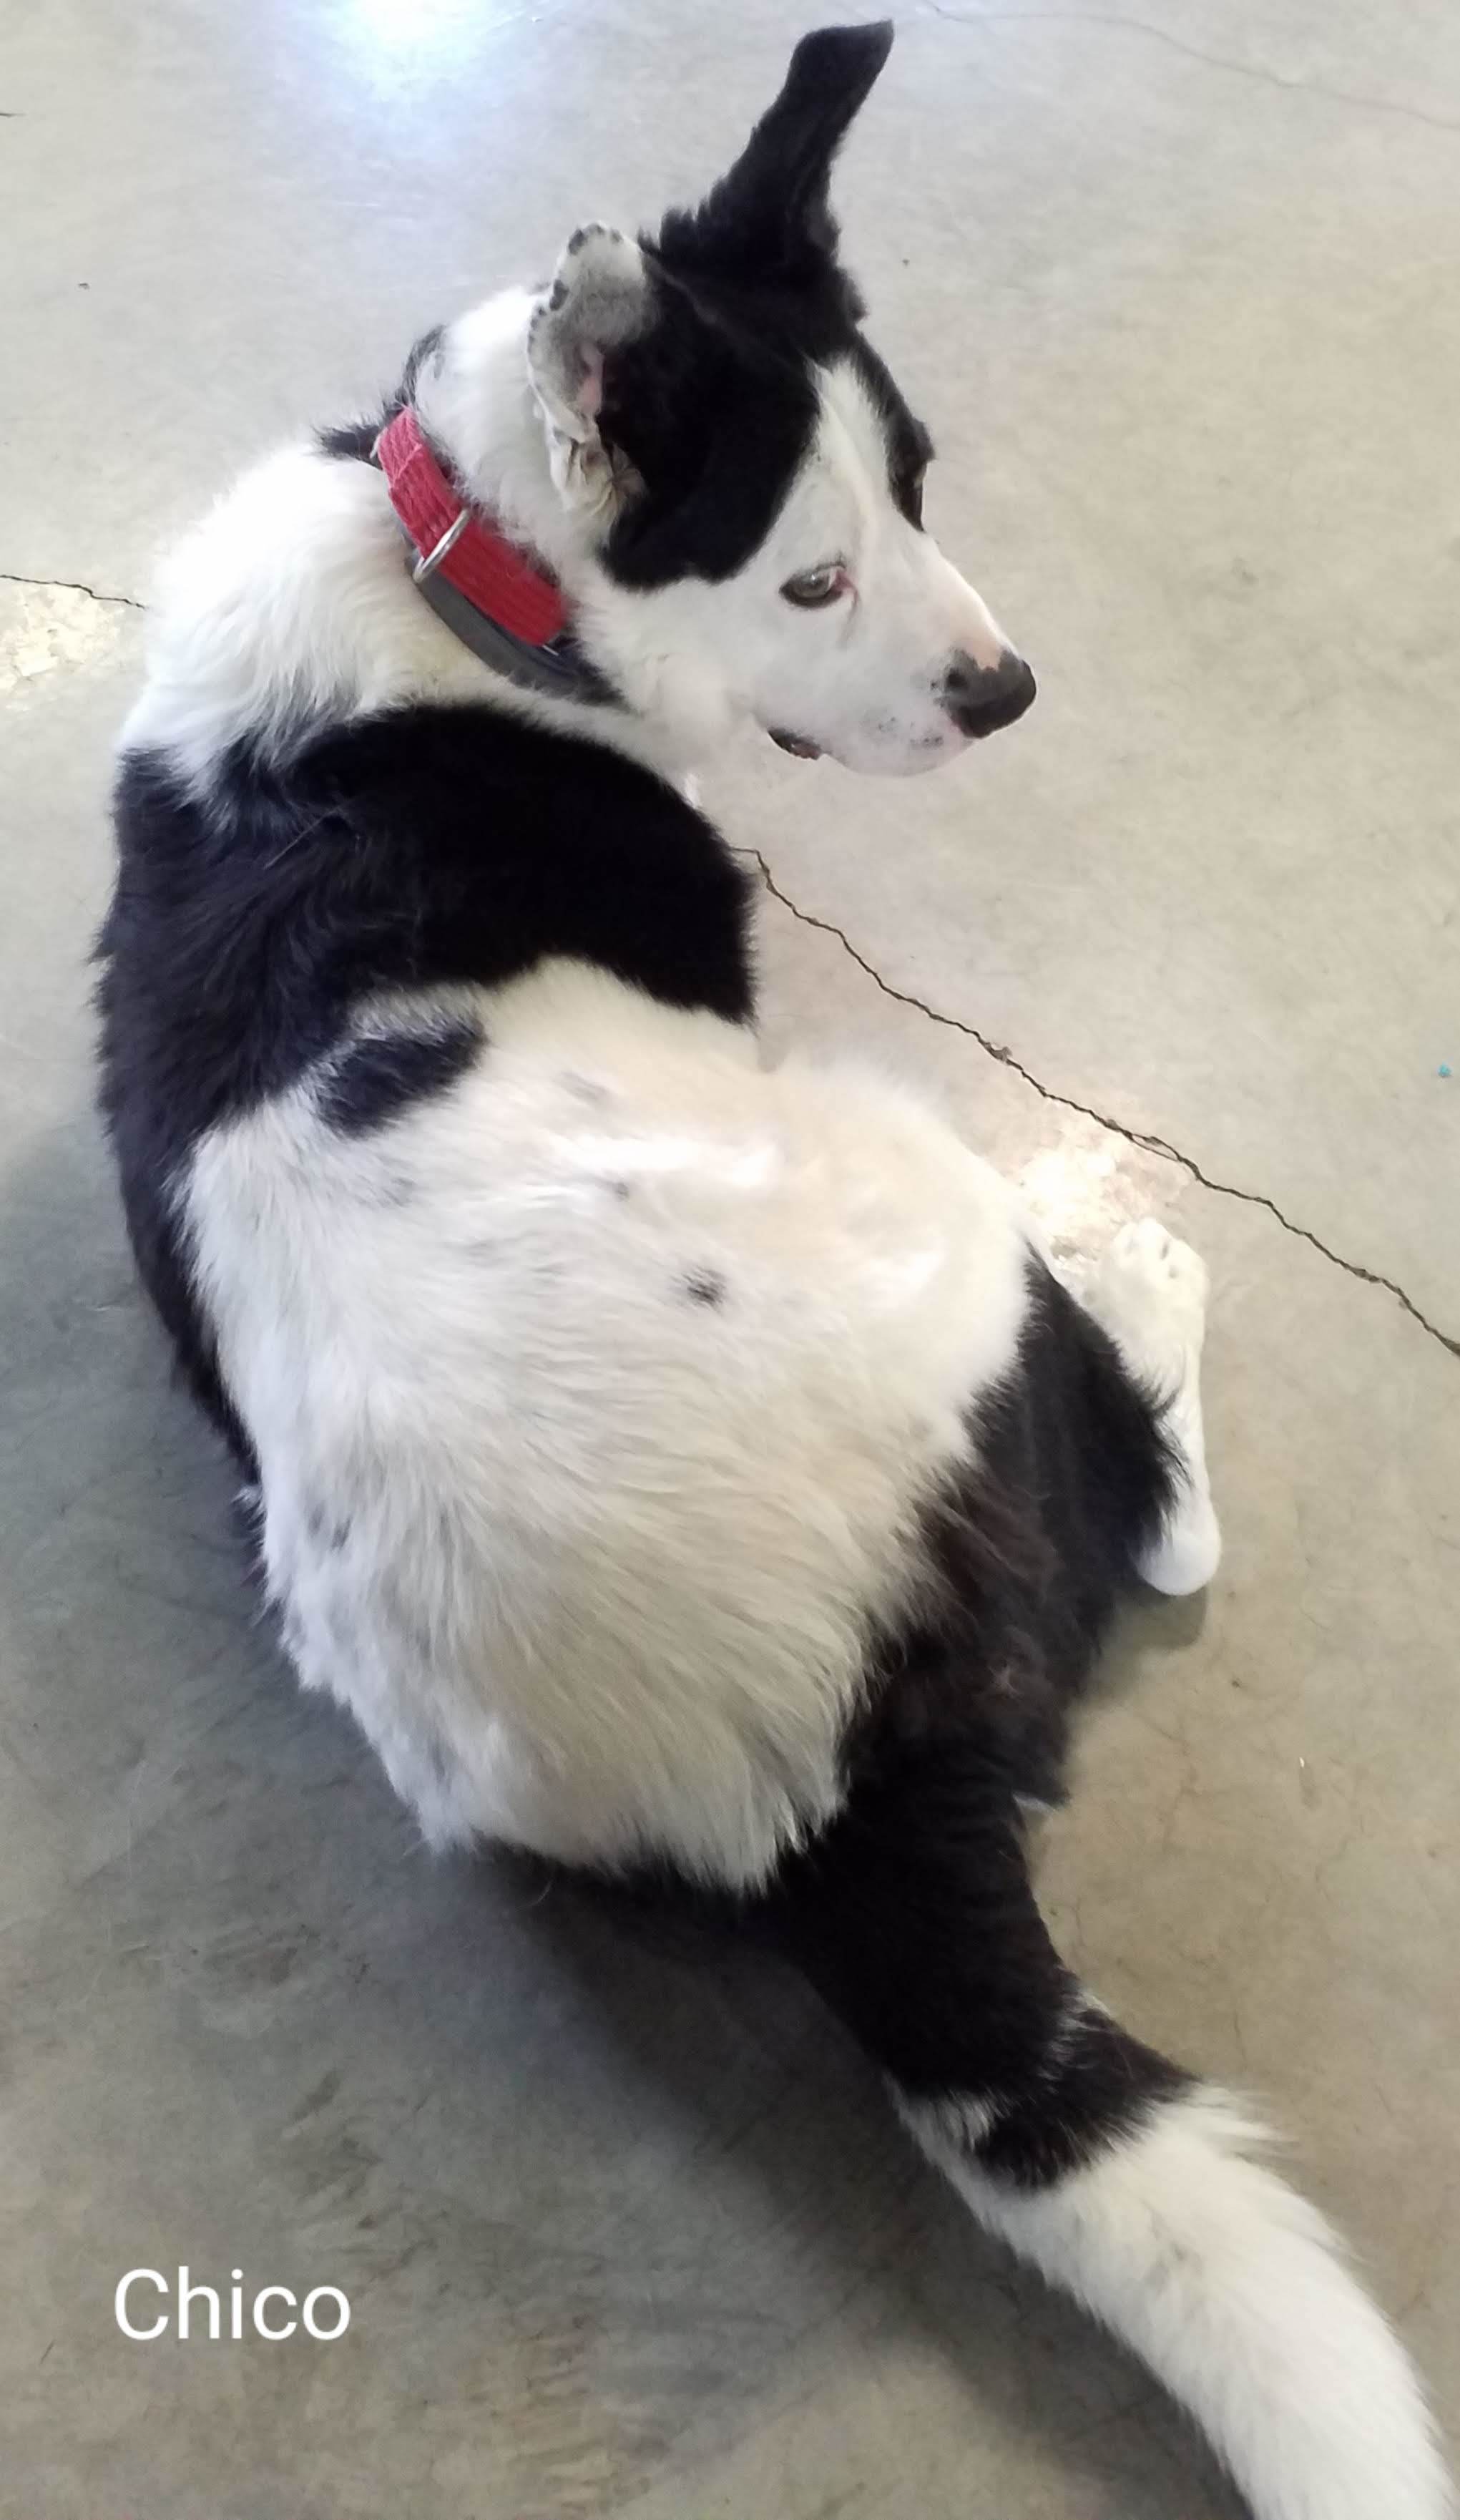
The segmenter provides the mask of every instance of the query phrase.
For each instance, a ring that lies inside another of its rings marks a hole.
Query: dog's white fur
[[[433,1843],[486,1830],[568,1858],[617,1861],[653,1848],[717,1880],[750,1885],[836,1805],[836,1747],[859,1685],[868,1616],[902,1604],[917,1500],[967,1445],[963,1410],[1010,1367],[1021,1324],[1023,1229],[1004,1187],[936,1119],[880,1077],[794,1060],[767,1076],[737,1028],[653,1004],[593,969],[559,963],[495,994],[453,993],[489,1027],[490,1059],[391,1126],[352,1139],[322,1125],[318,1075],[207,1137],[176,1190],[230,1385],[260,1456],[268,1576],[301,1676],[351,1705]],[[596,559],[616,485],[594,461],[592,412],[550,339],[528,360],[535,299],[516,292],[466,317],[419,380],[420,407],[463,477],[558,574],[634,710],[589,713],[508,686],[460,647],[412,589],[379,476],[301,448],[272,460],[231,494],[172,562],[153,628],[151,677],[126,740],[162,747],[199,788],[225,746],[410,701],[480,698],[608,741],[676,775],[744,718],[788,727],[863,767],[925,767],[959,744],[932,691],[951,645],[992,663],[1003,643],[978,599],[891,504],[873,413],[849,373],[824,375],[817,443],[762,551],[729,585],[616,591]],[[1205,2423],[1264,2520],[1438,2520],[1449,2502],[1408,2366],[1306,2207],[1240,2154],[1241,2130],[1206,2096],[1167,2105],[1095,2166],[1034,2194],[989,2180],[970,2156],[988,2106],[912,2119],[976,2214],[1126,2336]],[[1204,1581],[1217,1557],[1197,1398],[1201,1276],[1155,1228],[1126,1244],[1105,1282],[1105,1311],[1132,1360],[1172,1374],[1192,1497],[1148,1570],[1173,1591]],[[842,557],[858,595],[834,614],[796,614],[777,596],[782,577]],[[412,998],[355,1020],[428,1023],[441,1003]]]
[[[1148,2122],[1087,2167],[1046,2189],[1023,2191],[990,2178],[972,2160],[955,2101],[902,2108],[905,2121],[979,2220],[1128,2343],[1200,2421],[1262,2520],[1441,2520],[1452,2504],[1420,2392],[1400,2347],[1343,2264],[1339,2241],[1319,2212],[1248,2154],[1267,2142],[1264,2131],[1222,2093],[1208,2087],[1157,2106]]]
[[[348,1139],[320,1124],[308,1084],[210,1135],[186,1191],[196,1255],[226,1372],[260,1457],[268,1574],[301,1676],[351,1705],[434,1842],[485,1831],[569,1860],[626,1860],[659,1850],[708,1877],[749,1886],[838,1801],[837,1749],[864,1663],[867,1617],[899,1606],[917,1499],[964,1450],[963,1406],[1010,1366],[1023,1305],[1023,1236],[1005,1185],[913,1099],[875,1075],[792,1061],[766,1075],[740,1027],[661,1007],[584,966],[557,964],[476,1001],[491,1035],[489,1061],[396,1126]]]
[[[1125,1227],[1108,1248],[1086,1291],[1086,1301],[1114,1338],[1137,1377],[1166,1396],[1166,1425],[1180,1449],[1187,1475],[1181,1504],[1145,1553],[1138,1571],[1153,1588],[1175,1597],[1201,1590],[1213,1580],[1220,1561],[1221,1543],[1207,1468],[1200,1374],[1208,1297],[1208,1272],[1198,1254],[1148,1217]]]

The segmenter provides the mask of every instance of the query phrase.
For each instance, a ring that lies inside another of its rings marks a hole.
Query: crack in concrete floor
[[[938,1010],[887,980],[839,926],[800,908],[777,883],[761,850],[743,846],[737,851],[757,865],[767,892],[798,921],[832,937],[884,995],[971,1040],[992,1059],[1018,1075],[1041,1100],[1080,1114],[1132,1146],[1178,1165],[1206,1190],[1266,1210],[1287,1234],[1311,1245],[1323,1258],[1356,1280],[1389,1292],[1428,1336],[1460,1360],[1460,1342],[1430,1320],[1395,1281],[1335,1251],[1314,1231],[1288,1217],[1269,1194],[1215,1180],[1191,1156],[1160,1136],[1136,1130],[1093,1106],[1042,1083],[1006,1046],[995,1042],[968,1021]]]
[[[1460,1360],[1460,1341],[1432,1322],[1397,1282],[1335,1251],[1315,1232],[1288,1217],[1269,1194],[1215,1180],[1187,1153],[1160,1136],[1136,1130],[1094,1107],[1042,1083],[1005,1045],[996,1044],[968,1021],[937,1010],[888,981],[838,925],[801,909],[777,883],[761,850],[743,846],[736,852],[755,861],[767,892],[798,922],[831,936],[884,995],[973,1041],[991,1058],[1017,1074],[1041,1100],[1079,1113],[1128,1143],[1175,1164],[1209,1192],[1265,1209],[1287,1234],[1311,1245],[1322,1257],[1357,1281],[1389,1292],[1431,1339]],[[94,601],[144,611],[149,608],[131,596],[101,592],[79,581],[45,579],[0,569],[0,581],[35,588],[82,593]]]
[[[0,581],[43,591],[60,591],[80,593],[98,604],[115,605],[143,611],[149,608],[138,600],[126,595],[99,591],[84,582],[38,577],[7,570],[0,570]]]
[[[1407,102],[1364,95],[1207,50],[1156,24],[1127,14],[1078,10],[954,10],[940,0],[923,0],[929,14],[961,26],[1043,24],[1088,26],[1142,36],[1202,66],[1287,93],[1296,93],[1359,112],[1403,117],[1448,135],[1460,134],[1460,121],[1432,113]]]

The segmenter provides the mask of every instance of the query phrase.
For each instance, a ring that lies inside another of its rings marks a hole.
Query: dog
[[[1419,2387],[1317,2214],[1252,2156],[1261,2130],[1114,2021],[1058,1958],[1030,1884],[1026,1815],[1060,1797],[1067,1729],[1120,1596],[1136,1581],[1178,1595],[1207,1584],[1219,1558],[1200,1416],[1205,1269],[1152,1220],[1122,1232],[1081,1301],[1053,1275],[1006,1186],[907,1091],[860,1066],[757,1060],[747,877],[686,785],[693,765],[748,720],[791,750],[876,774],[925,771],[1017,719],[1035,697],[1032,672],[920,521],[930,437],[868,342],[827,198],[833,157],[887,57],[888,25],[809,34],[740,157],[703,202],[642,237],[579,227],[545,285],[502,293],[421,341],[383,412],[269,460],[237,486],[170,562],[117,772],[115,894],[99,943],[103,1097],[138,1266],[189,1380],[257,1497],[262,1571],[299,1680],[350,1707],[432,1848],[498,1840],[593,1872],[681,1882],[774,1938],[883,2070],[905,2124],[976,2218],[1109,2324],[1195,2415],[1261,2520],[1434,2520],[1451,2505]]]

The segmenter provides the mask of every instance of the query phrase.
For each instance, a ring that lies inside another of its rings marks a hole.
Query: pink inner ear
[[[586,419],[596,419],[601,407],[603,387],[603,355],[600,349],[590,347],[582,351],[582,379],[577,397],[580,410]]]

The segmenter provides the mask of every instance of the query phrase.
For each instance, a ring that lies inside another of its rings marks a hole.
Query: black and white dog
[[[1128,2341],[1202,2422],[1262,2520],[1438,2520],[1448,2494],[1410,2368],[1315,2213],[1249,2156],[1256,2132],[1236,2109],[1124,2032],[1059,1960],[1031,1890],[1022,1815],[1058,1794],[1067,1722],[1123,1586],[1192,1591],[1217,1564],[1198,1391],[1206,1273],[1151,1221],[1121,1234],[1083,1306],[1052,1277],[1004,1185],[913,1098],[861,1067],[757,1063],[746,879],[685,791],[689,765],[743,721],[869,772],[922,770],[1021,713],[1034,683],[980,601],[919,525],[928,438],[863,337],[826,199],[833,153],[888,53],[888,27],[806,37],[777,100],[707,202],[642,239],[580,228],[547,286],[501,294],[420,344],[383,418],[278,456],[237,486],[171,562],[118,778],[119,878],[102,944],[105,1095],[139,1266],[196,1390],[258,1488],[266,1576],[299,1678],[350,1706],[434,1847],[495,1838],[599,1870],[652,1869],[727,1897],[780,1941],[885,2070],[903,2119],[975,2214]]]

